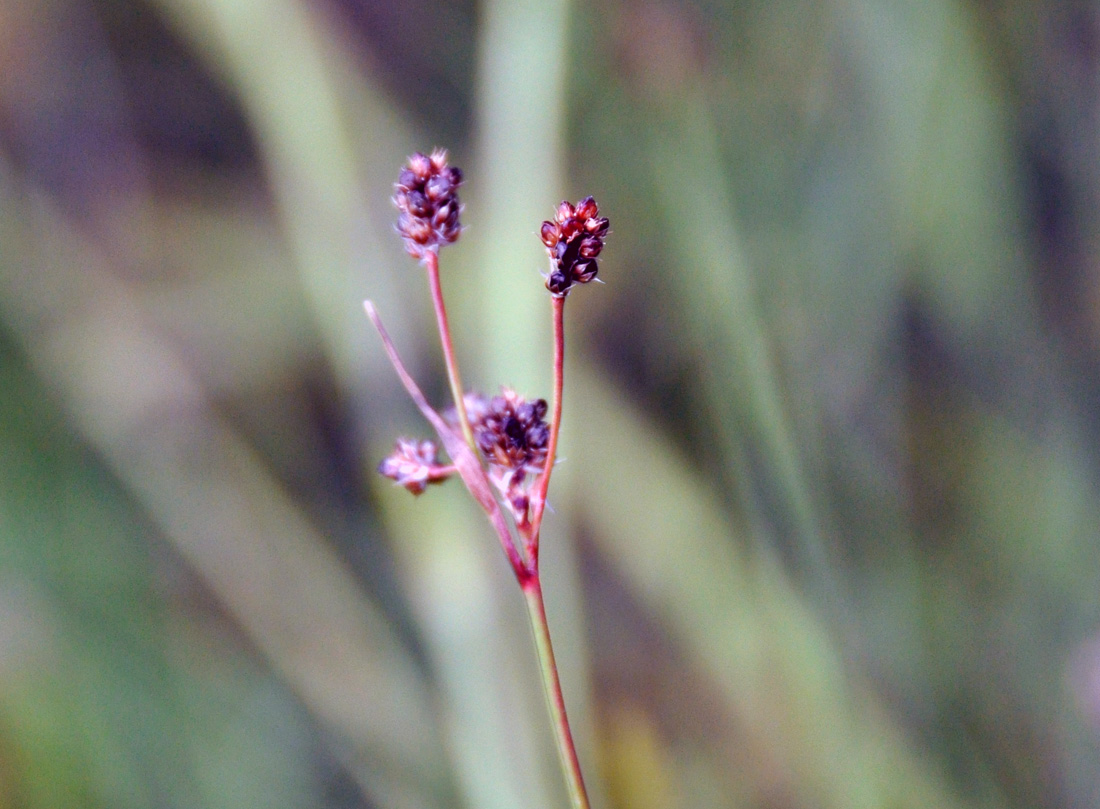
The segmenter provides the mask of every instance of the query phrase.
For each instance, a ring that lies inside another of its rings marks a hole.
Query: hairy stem
[[[522,587],[537,650],[544,689],[554,728],[557,748],[573,809],[589,809],[589,803],[577,754],[565,707],[564,699],[551,642],[539,576],[536,570],[533,574],[521,580]]]
[[[473,433],[469,422],[464,400],[464,391],[461,381],[457,361],[455,357],[453,344],[440,281],[438,255],[430,251],[425,258],[430,289],[438,326],[449,382],[463,436],[471,448],[476,450]]]

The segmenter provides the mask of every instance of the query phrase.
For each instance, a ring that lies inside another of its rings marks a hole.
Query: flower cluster
[[[455,464],[443,465],[437,458],[437,445],[433,442],[400,438],[393,453],[382,462],[379,471],[416,495],[453,474],[459,473],[473,493],[477,487],[477,474],[499,492],[502,503],[515,517],[518,530],[536,533],[542,512],[530,514],[532,487],[544,471],[552,442],[552,426],[545,421],[548,410],[546,399],[528,400],[503,387],[500,395],[489,398],[472,392],[462,395],[464,420],[453,407],[443,412],[440,437]],[[462,208],[457,192],[464,178],[459,168],[448,165],[446,150],[434,149],[429,156],[419,152],[412,154],[398,176],[393,201],[400,212],[396,228],[403,238],[407,252],[426,263],[430,277],[438,277],[438,263],[432,260],[442,245],[455,242],[462,231],[459,219]],[[597,261],[609,228],[609,219],[599,216],[597,201],[589,195],[575,204],[561,201],[552,220],[541,223],[540,236],[552,262],[545,285],[559,305],[573,285],[591,282],[598,273]],[[453,395],[462,390],[449,339],[441,294],[434,298]],[[482,467],[476,472],[461,472],[449,440],[464,433]],[[546,494],[543,480],[539,504]],[[391,360],[399,364],[391,348]],[[560,325],[555,340],[561,340]]]
[[[490,464],[513,471],[516,475],[540,471],[545,461],[550,428],[543,419],[547,412],[547,402],[543,399],[528,401],[509,388],[502,388],[502,394],[492,398],[479,421],[473,425],[478,446]]]
[[[564,296],[574,284],[585,284],[597,276],[597,259],[603,247],[603,239],[609,229],[609,219],[598,216],[598,205],[592,196],[583,199],[575,206],[565,200],[559,204],[554,221],[543,221],[540,231],[540,237],[547,249],[551,263],[551,269],[546,281],[547,289],[556,296]]]
[[[429,483],[437,483],[443,481],[453,473],[455,468],[439,464],[437,459],[438,451],[435,443],[429,440],[417,440],[405,438],[398,438],[393,454],[383,460],[378,469],[383,476],[390,478],[413,494],[418,495],[423,493]]]
[[[430,253],[437,253],[441,245],[455,242],[461,233],[459,218],[462,208],[456,191],[462,182],[462,172],[456,167],[448,166],[446,150],[435,149],[429,157],[419,152],[412,155],[400,173],[393,200],[400,212],[397,228],[404,240],[406,249],[414,258],[423,259]]]
[[[502,495],[511,513],[521,522],[525,522],[529,501],[527,493],[530,477],[543,471],[549,445],[550,427],[544,420],[548,410],[547,402],[543,399],[529,401],[509,388],[502,388],[501,394],[490,399],[475,393],[467,393],[463,398],[477,446],[489,467],[489,479]],[[444,417],[452,424],[458,426],[454,408],[449,408]]]

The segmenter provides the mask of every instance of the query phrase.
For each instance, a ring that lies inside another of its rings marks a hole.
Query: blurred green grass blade
[[[961,805],[886,717],[869,690],[846,678],[840,658],[819,620],[772,562],[746,554],[705,483],[659,438],[654,426],[635,417],[606,382],[587,370],[574,375],[574,394],[586,402],[587,416],[575,460],[588,471],[575,493],[602,549],[630,583],[635,593],[673,632],[705,672],[719,685],[732,713],[750,735],[790,768],[791,785],[809,805],[828,807],[944,807]],[[749,766],[733,752],[734,763]]]
[[[416,148],[407,125],[364,75],[355,75],[347,60],[325,35],[323,14],[311,4],[287,0],[157,0],[170,19],[199,52],[208,56],[210,63],[240,100],[254,129],[282,223],[330,362],[342,381],[351,390],[361,389],[365,371],[384,373],[384,359],[364,349],[373,337],[360,306],[364,296],[374,299],[385,313],[398,306],[398,293],[391,281],[392,266],[408,264],[389,225],[395,219],[388,198],[404,155]],[[393,317],[396,339],[406,336],[407,325]],[[352,130],[353,123],[364,129],[360,140]]]
[[[196,367],[200,369],[213,397],[244,398],[264,389],[272,378],[285,378],[314,363],[323,351],[292,259],[285,253],[276,222],[259,206],[243,202],[231,179],[211,180],[207,195],[197,198],[160,197],[143,212],[141,232],[157,246],[143,256],[151,265],[173,268],[172,276],[136,285],[133,291],[147,315],[180,342]]]
[[[1015,343],[1019,323],[1032,321],[1021,251],[1023,242],[1020,179],[1016,174],[1003,77],[996,76],[995,56],[975,10],[954,2],[931,2],[917,8],[853,1],[838,5],[846,36],[872,94],[875,161],[885,171],[894,206],[893,237],[921,287],[961,340],[1000,339]]]
[[[493,1],[484,5],[485,20],[479,44],[477,94],[479,129],[476,176],[469,184],[471,230],[467,235],[477,241],[477,265],[470,270],[478,280],[466,286],[465,308],[476,311],[480,327],[471,333],[479,362],[490,385],[506,384],[528,395],[548,390],[551,352],[548,295],[538,274],[546,269],[545,252],[537,235],[541,221],[551,217],[560,198],[563,155],[568,7],[566,0]]]
[[[223,649],[211,656],[217,633],[192,618],[173,617],[157,587],[157,563],[147,524],[109,474],[70,432],[41,384],[4,339],[0,349],[0,501],[0,611],[5,629],[0,634],[0,666],[5,686],[0,693],[0,745],[14,768],[4,787],[24,807],[144,807],[149,805],[231,807],[247,803],[291,807],[312,804],[320,792],[299,750],[315,733],[291,699],[240,649]]]
[[[725,457],[734,458],[740,455],[740,439],[734,433],[743,423],[730,412],[729,402],[738,402],[746,415],[750,439],[759,445],[759,459],[766,472],[767,484],[776,488],[796,536],[804,585],[835,602],[836,594],[831,563],[822,540],[823,519],[791,429],[766,328],[759,309],[760,302],[737,228],[738,218],[730,196],[712,115],[700,88],[688,88],[660,114],[646,140],[658,199],[674,239],[672,247],[681,264],[668,274],[676,281],[690,338],[703,358],[703,380],[713,416],[712,428],[719,437]]]
[[[171,344],[145,323],[139,302],[123,281],[106,271],[97,250],[42,200],[29,196],[21,202],[29,215],[16,219],[15,195],[3,187],[0,208],[5,214],[0,260],[9,270],[0,276],[0,306],[38,372],[56,392],[74,425],[200,574],[319,720],[343,739],[355,760],[348,762],[381,806],[405,806],[412,795],[420,806],[443,805],[449,792],[434,719],[428,714],[427,688],[415,665],[382,616],[247,445],[207,403],[203,389]]]
[[[141,717],[146,727],[111,716],[120,687],[158,709],[156,684],[132,671],[134,661],[156,668],[151,651],[135,642],[153,629],[156,616],[129,603],[131,593],[148,588],[139,559],[118,547],[134,541],[135,525],[126,523],[125,507],[112,502],[109,490],[83,460],[56,413],[41,403],[45,393],[5,339],[0,347],[0,486],[0,611],[5,629],[0,644],[4,687],[0,694],[0,730],[5,760],[17,763],[10,777],[4,779],[5,804],[33,807],[106,806],[134,807],[148,805],[150,773],[143,770],[133,737],[143,730],[157,732],[172,724],[162,711]],[[100,642],[101,621],[114,629],[110,649]],[[184,774],[175,784],[180,795],[195,789]],[[111,570],[95,570],[95,557],[112,559]],[[127,665],[110,678],[103,676],[110,662]],[[162,753],[178,752],[178,738],[159,746]],[[84,559],[94,562],[90,571],[82,570]]]
[[[975,406],[956,415],[950,452],[954,470],[939,482],[951,517],[926,531],[947,550],[927,557],[924,565],[925,621],[936,642],[924,665],[941,738],[961,771],[987,791],[1004,790],[1018,806],[1041,803],[1049,790],[1046,759],[1074,774],[1070,778],[1091,778],[1096,747],[1094,701],[1097,590],[1100,586],[1100,549],[1095,540],[1100,519],[1095,494],[1095,471],[1078,432],[1081,426],[1057,404],[1054,417],[1035,433],[999,414]],[[1007,767],[1013,772],[1008,781],[999,772]],[[1004,744],[1004,738],[1019,738],[1015,744]]]

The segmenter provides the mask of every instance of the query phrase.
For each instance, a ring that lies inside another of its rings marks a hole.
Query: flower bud
[[[552,249],[558,242],[560,237],[560,233],[556,224],[549,221],[543,221],[540,231],[540,236],[545,246]]]
[[[598,269],[595,259],[585,259],[579,261],[573,265],[572,272],[573,282],[582,284],[588,282],[596,277]]]
[[[598,212],[598,207],[595,200],[592,196],[587,196],[577,204],[575,214],[576,218],[582,220],[587,220],[595,217]]]
[[[587,237],[581,240],[578,251],[581,258],[592,259],[597,258],[602,249],[603,244],[600,239],[593,237]]]

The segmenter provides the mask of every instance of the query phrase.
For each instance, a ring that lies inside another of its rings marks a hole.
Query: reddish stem
[[[545,465],[536,483],[532,499],[532,513],[529,529],[525,536],[530,557],[537,571],[539,536],[551,474],[556,461],[557,449],[561,423],[563,394],[565,341],[564,334],[564,296],[552,296],[553,347],[553,384],[549,441]]]
[[[425,258],[430,289],[438,326],[449,381],[459,421],[464,438],[472,449],[476,449],[473,434],[466,411],[464,399],[464,391],[460,377],[440,281],[438,254],[430,251]]]
[[[453,464],[449,465],[437,465],[430,468],[428,478],[428,482],[442,482],[458,472],[457,466]]]

